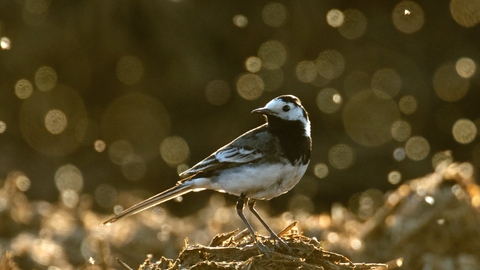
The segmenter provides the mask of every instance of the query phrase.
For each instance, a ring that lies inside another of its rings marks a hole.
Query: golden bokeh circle
[[[317,96],[316,101],[318,107],[322,112],[330,114],[336,112],[341,106],[342,102],[342,98],[340,94],[336,89],[332,88],[327,88],[320,90]]]
[[[425,159],[428,155],[430,151],[430,145],[426,139],[420,136],[415,136],[410,138],[409,138],[405,145],[405,150],[407,155],[411,160],[418,161]]]
[[[351,98],[345,106],[343,112],[343,122],[346,132],[353,140],[362,145],[367,146],[378,146],[384,144],[392,139],[391,132],[391,127],[394,122],[400,119],[400,114],[396,104],[392,99],[388,99],[380,98],[371,91],[362,91]]]
[[[342,54],[335,50],[325,50],[319,54],[316,60],[316,65],[318,73],[325,78],[330,80],[335,78],[339,76],[343,73],[345,66],[345,60]]]
[[[357,39],[361,37],[365,32],[367,28],[367,19],[364,14],[360,11],[356,9],[348,9],[343,12],[344,16],[344,20],[342,24],[338,29],[340,34],[344,37],[348,39]]]
[[[474,122],[468,119],[458,119],[454,124],[452,128],[452,133],[455,140],[459,143],[464,144],[468,144],[472,142],[477,136],[478,135],[478,131],[476,126]]]
[[[14,89],[16,96],[20,99],[25,99],[29,97],[30,97],[33,92],[33,86],[31,82],[29,80],[25,79],[19,79],[15,85],[15,89]]]
[[[35,78],[35,83],[38,88],[42,91],[49,91],[53,89],[56,86],[57,82],[57,75],[56,71],[52,68],[48,66],[42,66],[36,71],[34,76]]]
[[[350,167],[355,163],[356,157],[356,153],[354,149],[348,145],[346,144],[338,144],[331,147],[328,152],[328,158],[329,162],[332,166],[333,167],[337,169],[346,169]]]
[[[262,10],[262,18],[265,24],[272,27],[279,27],[284,24],[285,21],[287,16],[287,12],[286,8],[283,4],[275,2],[271,2],[267,4],[266,4]]]
[[[283,66],[286,60],[287,56],[287,52],[283,44],[276,40],[270,40],[260,45],[258,52],[258,57],[262,60],[263,66],[267,69],[278,69]]]
[[[425,22],[425,17],[424,12],[420,5],[412,1],[402,1],[396,5],[392,13],[392,20],[395,28],[404,33],[409,34],[419,31],[423,26]]]
[[[244,74],[239,77],[236,84],[239,95],[243,98],[247,100],[254,100],[260,97],[263,93],[265,86],[263,81],[261,77],[255,74],[247,73],[248,74]]]
[[[332,27],[337,28],[341,26],[344,22],[345,17],[342,11],[341,11],[337,9],[332,9],[328,11],[326,17],[327,23]]]
[[[438,97],[446,101],[453,102],[462,99],[467,93],[470,85],[469,80],[462,77],[458,74],[454,64],[448,63],[437,68],[434,75],[433,79],[433,83],[434,89]]]
[[[454,20],[460,25],[468,28],[476,26],[480,21],[480,1],[476,0],[450,0],[450,11]]]
[[[220,106],[225,104],[229,101],[231,96],[231,92],[230,87],[228,83],[222,80],[214,80],[209,82],[206,86],[205,91],[205,95],[208,102],[214,105]]]
[[[190,154],[189,147],[187,143],[182,137],[176,136],[172,136],[164,139],[160,146],[160,152],[161,156],[167,164],[172,166],[176,166],[185,162],[188,158]]]
[[[416,111],[417,107],[417,102],[416,98],[410,95],[405,95],[407,96],[403,96],[399,101],[399,108],[401,112],[407,115],[413,114]]]
[[[86,109],[80,96],[71,88],[61,85],[57,85],[54,89],[45,92],[41,91],[34,92],[30,97],[24,100],[19,112],[20,124],[20,129],[23,136],[30,146],[37,151],[49,156],[63,156],[73,152],[78,148],[79,142],[76,136],[76,126],[82,121],[87,118]]]

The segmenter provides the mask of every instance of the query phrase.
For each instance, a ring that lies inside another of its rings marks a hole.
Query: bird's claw
[[[271,235],[271,239],[272,237],[277,246],[278,245],[282,247],[288,251],[291,255],[295,255],[294,251],[288,245],[285,241],[276,235]]]
[[[264,245],[264,244],[257,240],[256,242],[255,240],[255,243],[257,247],[261,254],[262,252],[266,257],[271,258],[270,251],[267,246]]]
[[[271,236],[271,237],[275,244],[274,245],[279,248],[281,248],[287,251],[288,251],[289,254],[293,256],[295,255],[295,253],[292,248],[288,246],[288,245],[283,239],[275,237],[276,236]],[[259,240],[258,240],[254,242],[260,252],[261,253],[265,255],[269,258],[271,258],[271,254],[270,254],[273,250],[274,249],[270,249],[264,244]]]

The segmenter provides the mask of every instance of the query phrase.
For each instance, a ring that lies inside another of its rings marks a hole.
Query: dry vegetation
[[[85,195],[75,209],[69,209],[60,204],[50,204],[46,202],[32,202],[7,179],[0,191],[2,210],[0,214],[0,249],[2,253],[0,269],[128,269],[129,265],[140,264],[140,269],[352,269],[392,269],[403,265],[404,269],[479,269],[480,265],[480,226],[480,188],[474,181],[473,167],[467,163],[440,165],[435,172],[422,178],[409,181],[385,196],[385,203],[375,211],[374,215],[364,221],[345,207],[336,205],[330,215],[297,215],[298,224],[293,223],[280,233],[295,252],[295,255],[288,254],[268,239],[260,236],[261,241],[272,250],[271,257],[259,254],[248,234],[236,231],[215,235],[209,245],[197,244],[214,230],[223,231],[239,224],[234,222],[235,217],[221,226],[213,223],[200,224],[201,217],[213,222],[215,213],[224,208],[227,212],[232,207],[219,203],[210,205],[195,216],[181,219],[172,217],[167,213],[159,214],[159,210],[133,217],[118,226],[103,227],[99,225],[104,216],[91,211],[91,198]],[[288,214],[267,219],[277,226],[281,223],[286,224]],[[193,240],[189,243],[184,236],[191,236]],[[364,264],[363,262],[381,262],[378,264]],[[151,254],[141,265],[146,255]]]

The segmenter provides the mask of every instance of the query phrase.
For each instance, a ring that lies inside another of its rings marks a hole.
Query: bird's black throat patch
[[[269,115],[268,117],[268,128],[270,132],[278,137],[282,149],[285,155],[292,165],[296,163],[298,160],[302,160],[302,164],[307,164],[309,160],[311,152],[311,138],[305,135],[305,129],[303,123],[300,121],[292,121],[281,119],[281,118]]]

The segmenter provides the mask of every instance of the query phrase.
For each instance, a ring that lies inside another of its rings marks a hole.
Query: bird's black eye
[[[288,112],[290,109],[291,108],[287,105],[286,105],[281,109],[285,112]]]

